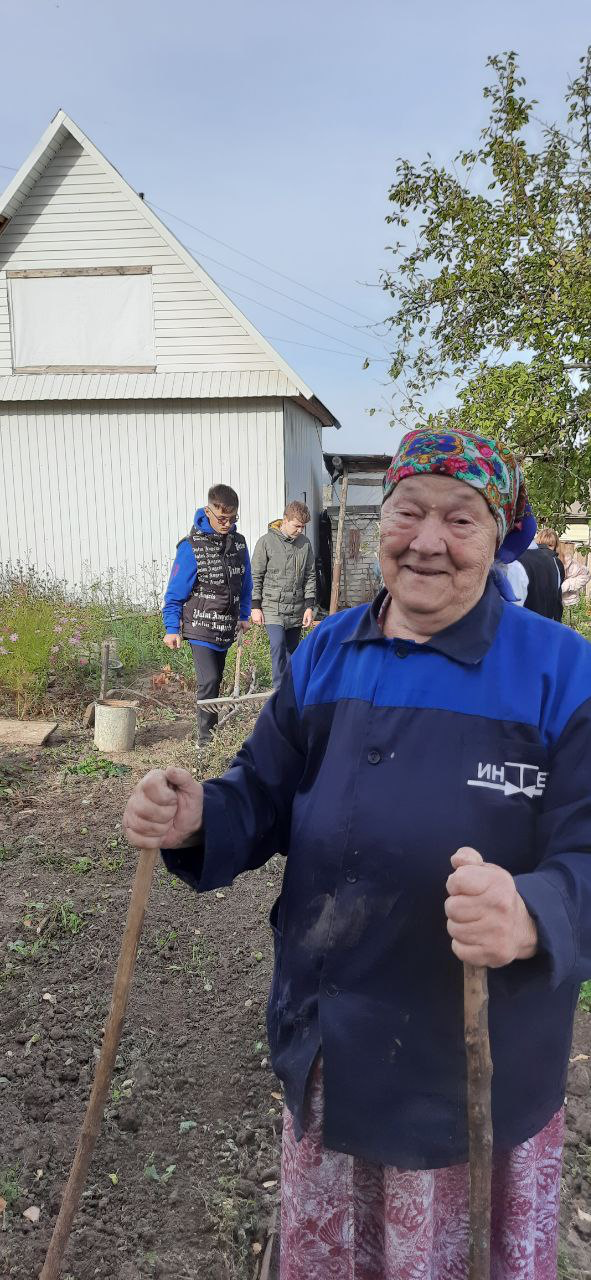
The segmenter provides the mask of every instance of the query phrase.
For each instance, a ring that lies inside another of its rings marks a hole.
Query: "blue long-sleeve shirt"
[[[197,567],[194,553],[189,542],[185,540],[179,543],[164,598],[162,613],[167,634],[179,634],[181,629],[182,612],[185,602],[197,589]],[[239,618],[244,621],[250,618],[253,585],[250,558],[247,549],[244,575],[241,593]],[[194,525],[204,533],[214,534],[204,508],[200,508],[195,512]],[[190,643],[222,651],[222,647],[201,640],[189,639]]]
[[[282,890],[271,914],[276,959],[267,1020],[272,1060],[300,1135],[305,1127],[305,1088],[316,1054],[323,1054],[325,1095],[324,1136],[327,1147],[402,1168],[439,1167],[467,1160],[467,1138],[462,966],[452,954],[444,910],[451,855],[461,846],[474,846],[486,860],[508,869],[539,931],[537,956],[489,971],[494,1139],[499,1147],[514,1147],[542,1129],[563,1102],[578,984],[591,975],[591,645],[570,629],[504,602],[491,582],[474,610],[423,645],[384,637],[376,619],[380,601],[328,618],[297,650],[280,688],[260,715],[254,731],[222,778],[205,783],[203,842],[188,850],[162,852],[168,867],[200,891],[227,885],[241,872],[261,865],[277,850],[287,856]]]

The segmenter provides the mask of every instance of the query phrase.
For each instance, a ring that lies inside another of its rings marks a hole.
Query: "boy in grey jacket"
[[[314,552],[311,544],[304,534],[304,530],[311,517],[307,505],[294,500],[286,506],[282,521],[278,520],[269,525],[268,532],[259,539],[255,547],[251,563],[253,581],[252,622],[265,626],[270,641],[274,687],[278,686],[286,668],[288,657],[296,648],[300,640],[302,625],[305,629],[311,625],[316,591]]]

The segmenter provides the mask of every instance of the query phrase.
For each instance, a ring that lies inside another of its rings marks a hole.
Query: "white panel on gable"
[[[126,366],[155,368],[151,274],[127,275],[78,275],[16,278],[9,281],[13,352],[15,371],[43,367],[85,367],[118,368]]]

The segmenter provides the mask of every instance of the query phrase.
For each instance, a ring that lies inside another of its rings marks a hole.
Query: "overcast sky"
[[[66,110],[136,190],[143,191],[177,235],[343,423],[342,433],[325,432],[326,447],[346,451],[389,451],[394,438],[389,424],[386,351],[367,326],[388,314],[388,299],[378,287],[380,267],[388,264],[387,192],[398,155],[420,162],[428,151],[442,163],[476,140],[486,115],[482,94],[486,55],[514,48],[546,119],[560,114],[566,82],[591,39],[590,0],[486,0],[421,0],[299,0],[288,5],[276,0],[100,0],[2,0],[3,57],[0,132],[0,189],[23,161],[59,107]],[[364,354],[376,357],[368,372],[361,369]]]

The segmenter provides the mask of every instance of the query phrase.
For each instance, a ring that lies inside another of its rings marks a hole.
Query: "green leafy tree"
[[[402,237],[390,247],[394,260],[380,281],[395,303],[387,324],[395,339],[390,375],[396,382],[401,417],[488,430],[503,436],[526,462],[532,501],[538,513],[557,522],[575,500],[590,510],[591,442],[588,432],[591,376],[591,48],[580,61],[580,74],[567,86],[564,128],[538,120],[535,101],[525,98],[515,52],[487,59],[494,76],[483,92],[491,108],[477,148],[459,153],[452,166],[437,166],[429,155],[419,167],[400,159],[388,197],[392,207],[387,219]],[[445,378],[451,379],[458,399],[452,410],[426,414],[431,392]]]

